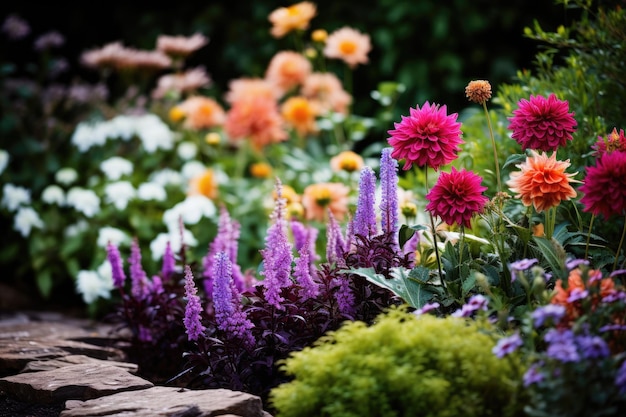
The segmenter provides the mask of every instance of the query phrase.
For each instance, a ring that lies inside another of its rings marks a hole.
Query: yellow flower
[[[303,136],[310,132],[312,133],[318,131],[315,122],[317,113],[316,108],[311,101],[301,96],[294,96],[286,100],[281,107],[281,112],[282,116],[286,122],[293,126],[300,136]]]
[[[356,153],[352,151],[343,151],[331,159],[330,162],[331,168],[335,171],[343,171],[352,172],[360,170],[364,166],[364,161],[362,157]]]
[[[215,175],[212,169],[206,169],[202,174],[198,175],[190,180],[189,184],[188,195],[203,195],[211,199],[216,198],[218,189],[216,180]]]
[[[219,134],[215,132],[210,132],[206,134],[205,138],[205,142],[208,144],[212,146],[216,146],[217,145],[221,142],[221,138]]]
[[[182,108],[179,107],[179,106],[175,106],[170,109],[169,113],[169,117],[172,122],[178,122],[184,119],[185,117],[185,113]]]
[[[281,7],[275,10],[269,15],[268,19],[273,25],[271,32],[273,37],[280,38],[294,30],[305,30],[308,28],[310,20],[316,15],[316,5],[310,2],[305,1],[286,7]]]
[[[272,173],[272,168],[269,164],[262,162],[252,163],[249,169],[251,175],[256,178],[269,178]]]
[[[323,43],[327,40],[328,35],[327,31],[323,29],[318,29],[313,31],[311,35],[311,39],[315,42],[318,42]]]
[[[286,201],[286,207],[296,203],[300,203],[301,199],[300,195],[295,191],[293,187],[290,186],[283,183],[282,188],[282,196]],[[273,197],[275,201],[276,197],[276,191],[273,191]]]

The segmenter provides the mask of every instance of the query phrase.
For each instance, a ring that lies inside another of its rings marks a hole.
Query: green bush
[[[429,315],[418,316],[401,309],[393,309],[378,317],[377,322],[369,327],[363,322],[349,322],[337,331],[328,333],[311,347],[292,354],[283,364],[282,369],[294,379],[273,389],[269,397],[278,417],[332,416],[337,417],[360,416],[506,416],[521,415],[520,365],[517,359],[500,360],[492,352],[495,342],[490,325],[480,320],[472,321],[454,317],[440,318]]]

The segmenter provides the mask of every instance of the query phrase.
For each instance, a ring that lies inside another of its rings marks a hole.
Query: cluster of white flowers
[[[87,152],[91,147],[104,145],[108,139],[120,139],[124,141],[128,141],[135,136],[140,139],[144,150],[149,153],[153,153],[158,149],[169,150],[173,148],[175,139],[174,133],[169,128],[159,117],[153,114],[146,114],[144,115],[120,115],[108,121],[88,122],[83,122],[79,123],[74,132],[71,139],[71,143],[76,146],[80,152]]]
[[[76,287],[78,293],[82,294],[83,299],[87,304],[91,304],[98,298],[110,299],[111,290],[113,289],[112,270],[111,266],[108,260],[105,260],[96,271],[83,270],[79,271],[77,276]]]
[[[20,233],[24,237],[28,237],[33,228],[44,229],[44,224],[40,216],[31,206],[31,199],[30,190],[7,182],[3,187],[2,194],[2,198],[0,201],[0,206],[5,208],[10,212],[15,213],[14,218],[14,229]]]

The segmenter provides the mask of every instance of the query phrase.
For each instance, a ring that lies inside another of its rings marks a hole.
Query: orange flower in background
[[[283,120],[280,115],[276,101],[265,97],[252,97],[236,101],[227,114],[224,129],[230,140],[235,141],[246,139],[250,140],[253,146],[258,150],[270,144],[280,142],[288,139],[288,135],[283,125]]]
[[[285,121],[296,130],[299,136],[304,136],[308,133],[313,133],[317,131],[316,122],[317,111],[313,103],[301,96],[295,96],[288,99],[281,105],[281,114]]]
[[[192,96],[187,99],[178,106],[184,113],[186,117],[184,123],[187,128],[198,130],[211,128],[216,126],[220,126],[224,123],[226,114],[221,105],[211,98],[203,96]]]
[[[256,178],[269,178],[272,173],[272,168],[269,164],[262,162],[257,162],[259,163],[254,163],[250,165],[249,170],[251,175]]]
[[[306,220],[316,220],[322,222],[326,220],[328,210],[330,210],[335,218],[339,221],[343,220],[348,212],[348,200],[349,188],[341,183],[318,183],[307,186],[304,190],[302,198],[302,204],[305,211]]]
[[[316,7],[313,3],[304,1],[287,7],[281,7],[275,10],[269,15],[268,19],[272,24],[271,35],[277,38],[281,38],[293,30],[305,30],[308,28],[310,21],[316,14]]]
[[[192,93],[202,87],[207,87],[211,84],[211,80],[203,67],[197,67],[180,73],[166,74],[160,77],[157,82],[157,86],[152,92],[152,97],[157,99],[165,97],[166,95],[174,93],[179,95]]]
[[[316,104],[322,113],[332,111],[344,114],[348,114],[348,108],[352,101],[352,97],[344,90],[341,82],[335,74],[328,72],[326,73],[314,72],[305,79],[302,85],[301,94]]]
[[[326,41],[328,36],[328,34],[326,30],[322,29],[317,29],[312,32],[311,37],[311,38],[314,42],[318,42],[322,43]]]
[[[520,171],[511,173],[510,179],[507,183],[513,193],[517,193],[516,198],[520,198],[525,206],[533,205],[538,213],[558,205],[561,201],[576,197],[576,192],[570,183],[576,181],[571,178],[575,174],[569,174],[564,171],[570,166],[569,160],[563,161],[556,160],[556,152],[549,156],[544,152],[529,151],[531,154],[524,163],[517,165]]]
[[[368,54],[371,49],[371,43],[369,35],[364,34],[355,29],[348,27],[344,27],[332,33],[328,36],[324,50],[324,55],[329,58],[340,59],[346,62],[350,68],[354,68],[359,64],[364,64],[368,63]]]
[[[218,192],[218,185],[216,180],[214,171],[211,169],[206,169],[203,173],[192,178],[189,182],[188,191],[188,195],[203,195],[211,199],[216,199]]]
[[[360,170],[364,165],[364,161],[362,157],[358,154],[352,151],[344,151],[331,158],[330,163],[331,169],[334,171],[343,171],[352,172]]]
[[[296,203],[300,203],[302,197],[296,192],[294,188],[286,184],[282,184],[282,198],[286,200],[286,206]],[[275,189],[272,194],[275,201],[277,197]]]
[[[301,84],[312,73],[312,64],[305,56],[297,52],[291,51],[281,51],[274,55],[270,61],[266,70],[265,78],[281,92],[281,95],[293,88]]]
[[[586,272],[586,283],[579,267],[571,270],[567,279],[567,288],[564,288],[562,279],[558,279],[555,284],[555,289],[556,293],[551,300],[551,303],[561,305],[566,308],[566,316],[570,321],[574,320],[582,314],[580,303],[576,303],[581,297],[585,298],[590,295],[586,292],[591,290],[592,306],[595,307],[602,299],[615,291],[615,283],[611,277],[603,278],[601,271],[591,269]]]
[[[225,101],[231,105],[233,105],[238,101],[252,97],[259,97],[273,100],[277,100],[279,96],[274,86],[267,80],[260,78],[238,78],[240,79],[231,80],[229,84],[229,89],[225,95]]]

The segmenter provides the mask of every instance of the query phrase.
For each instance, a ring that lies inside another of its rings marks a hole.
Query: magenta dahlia
[[[480,176],[470,171],[463,169],[458,171],[452,166],[450,173],[442,172],[439,177],[435,185],[425,197],[429,202],[425,208],[433,215],[438,216],[446,223],[450,225],[456,224],[470,227],[470,222],[473,216],[483,211],[484,207],[488,200],[482,193],[488,188],[481,185],[482,179]]]
[[[613,215],[622,215],[626,214],[626,152],[618,151],[602,154],[596,161],[596,165],[592,166],[586,167],[586,176],[583,184],[579,189],[584,194],[580,201],[584,207],[583,211],[592,213],[595,215],[602,214],[606,220]]]
[[[559,146],[564,146],[568,140],[572,140],[572,135],[577,124],[573,117],[574,113],[568,113],[570,103],[558,99],[556,95],[552,94],[547,98],[540,95],[535,96],[531,95],[530,100],[522,99],[518,102],[518,108],[513,111],[514,116],[509,118],[510,122],[508,129],[513,131],[512,138],[521,145],[523,150],[529,149],[546,151],[556,151]]]
[[[391,156],[398,160],[405,159],[403,169],[408,171],[414,163],[420,167],[428,166],[436,170],[440,167],[447,164],[456,159],[460,144],[464,143],[461,138],[461,123],[457,121],[458,114],[455,113],[448,115],[446,105],[430,104],[427,100],[422,107],[410,108],[409,116],[402,116],[401,122],[394,124],[395,129],[387,131],[391,136],[387,141],[393,148]]]

